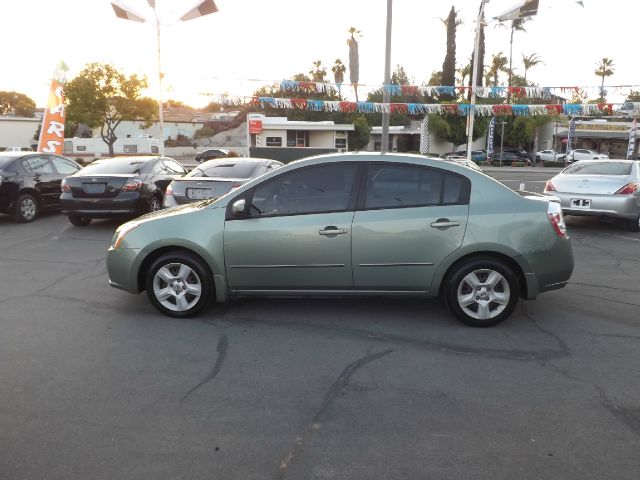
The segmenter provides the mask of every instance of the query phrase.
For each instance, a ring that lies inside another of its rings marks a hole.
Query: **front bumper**
[[[134,249],[122,248],[114,249],[110,247],[107,252],[107,270],[109,279],[109,283],[112,287],[127,291],[131,293],[139,293],[141,290],[138,280],[138,276],[139,266],[141,261],[140,257],[141,249]]]

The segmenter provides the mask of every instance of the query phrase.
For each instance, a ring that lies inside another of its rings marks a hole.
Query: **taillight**
[[[64,192],[71,192],[71,188],[68,184],[66,180],[67,179],[63,179],[61,183],[61,190]]]
[[[563,216],[561,206],[557,203],[553,202],[549,202],[547,215],[552,226],[556,234],[561,238],[566,238],[567,234],[566,225]]]
[[[143,182],[140,180],[135,179],[131,179],[126,181],[124,185],[121,187],[121,191],[125,192],[130,191],[138,191],[142,188]]]
[[[556,191],[556,189],[552,183],[551,181],[546,181],[546,183],[544,189],[545,192]]]
[[[637,191],[639,187],[638,183],[635,182],[631,182],[621,188],[617,191],[616,190],[615,194],[632,194]]]
[[[165,195],[173,196],[173,182],[171,182],[167,187],[165,191]]]

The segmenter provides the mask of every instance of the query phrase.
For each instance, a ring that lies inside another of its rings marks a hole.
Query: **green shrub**
[[[512,167],[522,167],[526,166],[526,162],[514,161],[511,164]]]
[[[565,167],[565,165],[564,161],[544,161],[542,165],[546,168],[561,168]]]

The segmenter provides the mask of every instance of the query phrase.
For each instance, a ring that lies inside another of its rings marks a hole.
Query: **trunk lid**
[[[137,177],[126,174],[95,174],[97,175],[79,176],[75,176],[67,177],[65,180],[71,189],[72,196],[78,198],[108,198],[117,196],[120,193],[123,186],[129,179],[137,179]]]
[[[628,175],[564,175],[554,178],[552,182],[556,190],[560,193],[593,194],[613,194],[621,188],[631,181]]]
[[[246,183],[248,179],[216,177],[188,177],[174,180],[172,185],[174,197],[178,200],[183,199],[187,201],[195,201],[221,197],[230,191],[234,188]]]

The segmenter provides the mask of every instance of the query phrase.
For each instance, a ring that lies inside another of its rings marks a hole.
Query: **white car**
[[[543,150],[536,153],[536,161],[560,161],[564,160],[565,154],[560,152],[556,152],[553,150],[547,149],[549,150]]]
[[[581,160],[588,160],[609,159],[609,156],[605,154],[601,154],[592,150],[584,149],[575,149],[568,152],[566,156],[568,162],[571,162]]]

